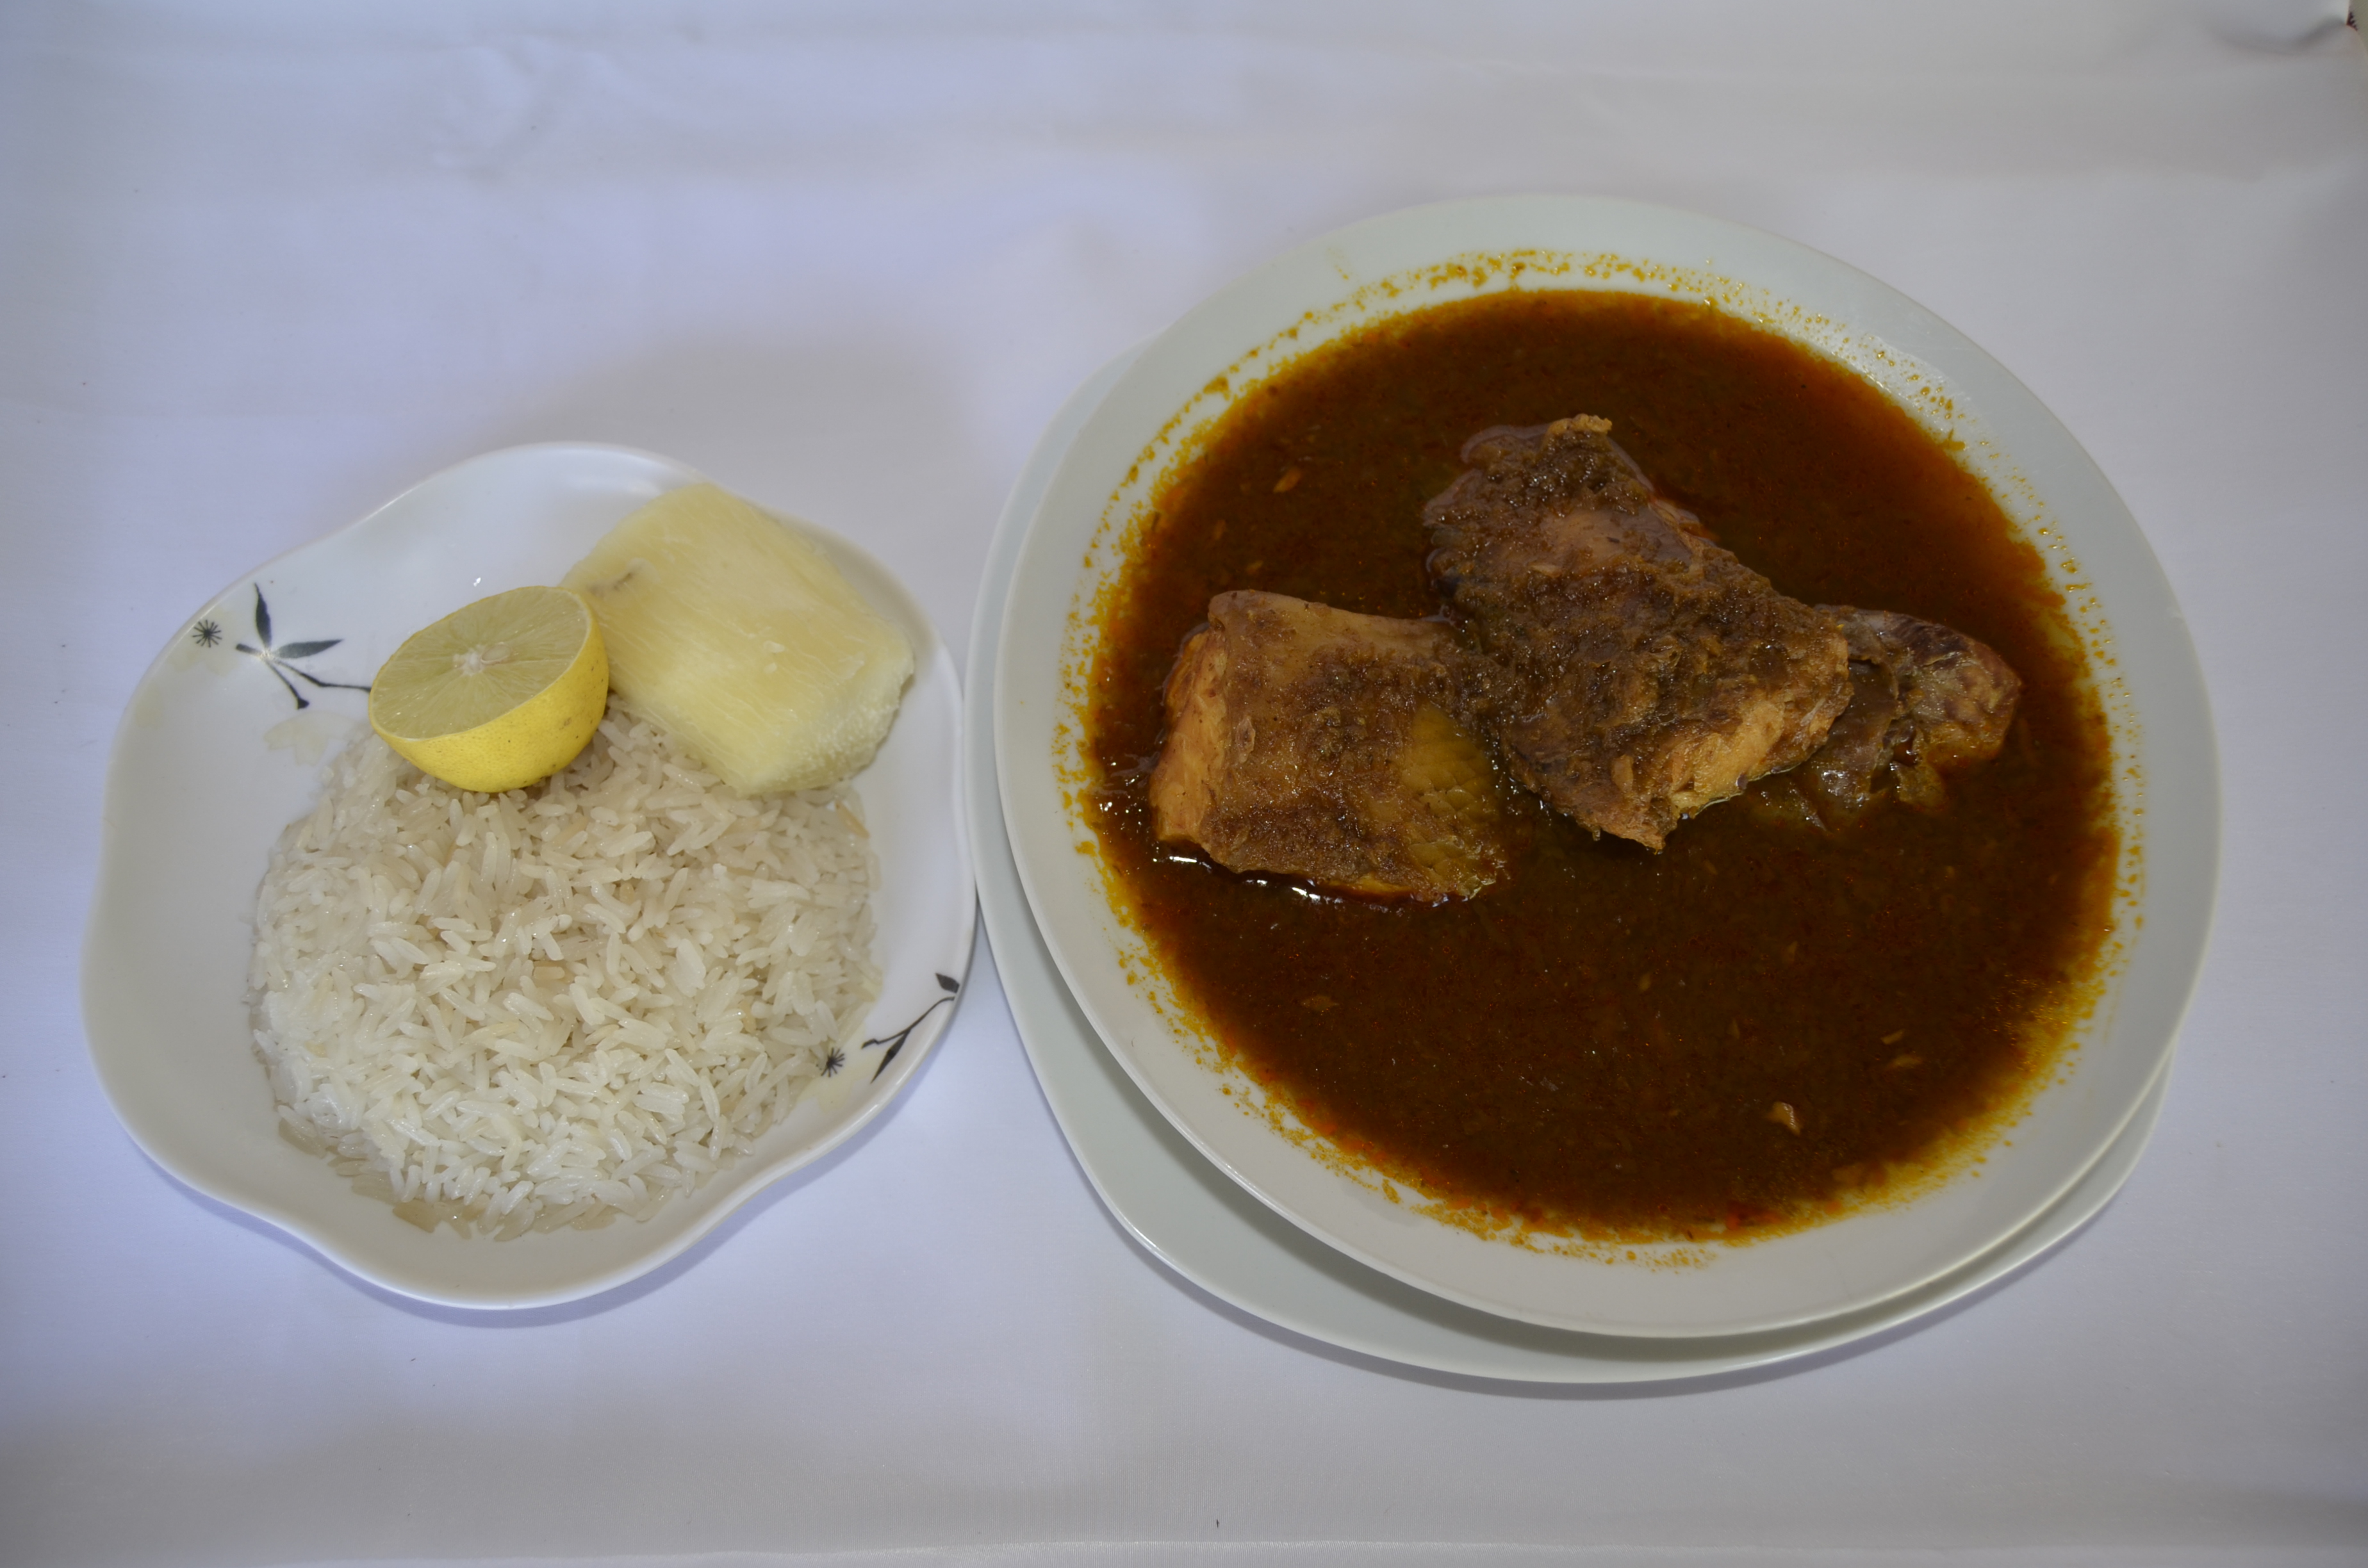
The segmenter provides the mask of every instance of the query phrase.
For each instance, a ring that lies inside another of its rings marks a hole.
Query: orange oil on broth
[[[1883,393],[1832,362],[1707,308],[1621,293],[1511,292],[1396,316],[1289,364],[1226,411],[1172,481],[1101,613],[1087,720],[1097,834],[1111,881],[1179,994],[1236,1062],[1349,1154],[1488,1222],[1601,1237],[1770,1233],[1826,1214],[1850,1196],[1903,1191],[1987,1143],[2052,1066],[2068,1018],[2091,1001],[2116,860],[2105,733],[2057,596],[1986,487]],[[1766,821],[1737,799],[1682,824],[1661,854],[1585,831],[1511,788],[1521,849],[1507,880],[1469,903],[1429,908],[1313,898],[1283,879],[1237,875],[1153,844],[1143,777],[1160,740],[1162,679],[1213,593],[1254,586],[1380,616],[1437,615],[1421,506],[1455,476],[1462,442],[1489,425],[1527,425],[1598,413],[1665,494],[1698,513],[1724,544],[1796,598],[1896,609],[1958,628],[1998,648],[2027,682],[2015,733],[1999,758],[1952,779],[1949,811],[1930,817],[1894,804],[1838,836]]]

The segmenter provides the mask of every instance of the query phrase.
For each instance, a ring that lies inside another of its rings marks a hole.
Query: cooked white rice
[[[318,808],[284,832],[260,890],[251,982],[257,1046],[280,1108],[282,1131],[416,1223],[500,1236],[647,1215],[748,1149],[825,1070],[835,1070],[878,990],[868,903],[874,868],[852,791],[845,787],[774,798],[743,799],[679,753],[655,725],[616,705],[577,761],[545,784],[494,796],[469,794],[425,776],[367,733],[333,762]]]

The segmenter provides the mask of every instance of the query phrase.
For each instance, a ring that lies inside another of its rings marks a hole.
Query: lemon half
[[[538,781],[564,768],[587,744],[604,713],[609,682],[608,660],[597,622],[586,600],[566,588],[529,585],[472,603],[407,639],[381,669],[370,690],[369,713],[373,728],[394,751],[427,773],[464,790],[495,793]]]

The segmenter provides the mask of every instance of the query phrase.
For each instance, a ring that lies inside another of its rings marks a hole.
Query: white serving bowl
[[[1006,826],[1031,910],[1064,979],[1098,1033],[1148,1097],[1210,1160],[1294,1223],[1375,1268],[1452,1300],[1527,1322],[1627,1336],[1698,1336],[1756,1333],[1865,1309],[1931,1282],[2008,1239],[2069,1190],[2113,1143],[2169,1059],[2206,938],[2217,860],[2217,768],[2200,669],[2169,587],[2134,519],[2067,430],[2009,373],[1943,322],[1881,283],[1807,248],[1730,223],[1631,202],[1535,196],[1454,203],[1392,214],[1321,237],[1221,290],[1148,346],[1083,425],[1032,519],[1015,570],[996,668],[996,749]],[[1112,908],[1074,781],[1088,775],[1079,707],[1096,594],[1123,565],[1130,524],[1209,421],[1280,361],[1395,312],[1510,289],[1609,289],[1712,302],[1846,363],[1964,452],[2043,558],[2088,648],[2111,651],[2094,673],[2111,732],[2123,842],[2108,995],[2003,1145],[1978,1170],[1919,1199],[1745,1246],[1676,1249],[1640,1247],[1638,1263],[1519,1247],[1426,1218],[1392,1197],[1379,1177],[1312,1154],[1288,1112],[1200,1038],[1152,952]]]
[[[352,1273],[402,1294],[455,1306],[499,1309],[552,1304],[616,1287],[674,1257],[768,1185],[839,1145],[879,1113],[912,1077],[949,1019],[972,952],[975,897],[959,796],[961,694],[951,657],[916,604],[882,564],[847,542],[800,524],[858,588],[912,640],[917,665],[889,739],[856,780],[881,867],[873,907],[882,992],[858,1037],[892,1042],[850,1051],[848,1068],[818,1082],[754,1151],[645,1220],[495,1241],[415,1228],[279,1136],[273,1098],[253,1046],[245,990],[257,885],[279,833],[315,798],[323,757],[366,724],[364,685],[406,635],[473,598],[528,583],[552,583],[604,533],[650,498],[703,477],[666,459],[615,447],[553,443],[489,453],[429,478],[353,525],[244,575],[180,627],[139,685],[119,732],[108,776],[99,875],[83,956],[85,1026],[100,1078],[128,1131],[157,1164],[190,1187],[288,1230]]]

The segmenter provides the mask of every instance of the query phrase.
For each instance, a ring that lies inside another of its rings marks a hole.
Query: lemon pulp
[[[429,774],[464,790],[495,792],[539,781],[568,765],[590,739],[605,710],[609,678],[608,660],[597,622],[584,598],[565,588],[532,585],[479,599],[413,635],[384,663],[371,687],[369,708],[372,727],[394,751]]]

